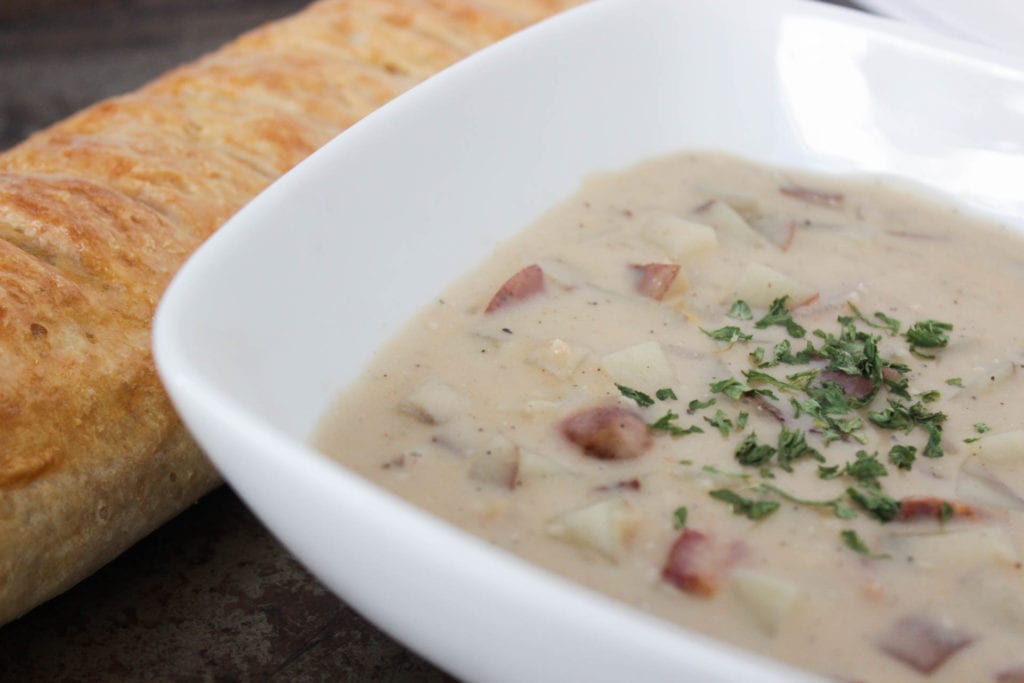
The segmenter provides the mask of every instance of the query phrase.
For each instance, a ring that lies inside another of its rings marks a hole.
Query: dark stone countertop
[[[72,590],[0,629],[0,679],[6,681],[215,680],[450,681],[449,677],[375,628],[325,589],[284,550],[229,488],[223,486]],[[300,9],[306,0],[1,0],[0,5],[0,149],[7,148],[31,133],[100,99],[132,89],[168,69],[211,50],[249,28]]]

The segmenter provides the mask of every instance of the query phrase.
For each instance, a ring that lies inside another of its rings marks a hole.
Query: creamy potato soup
[[[513,553],[663,619],[842,681],[1024,681],[1024,338],[1024,245],[1020,236],[878,182],[837,180],[760,167],[725,155],[698,153],[653,160],[623,172],[597,177],[429,305],[378,357],[321,424],[316,445],[369,479]]]

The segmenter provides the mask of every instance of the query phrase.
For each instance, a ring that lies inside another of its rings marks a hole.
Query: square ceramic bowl
[[[956,195],[961,202],[1019,225],[1024,211],[1024,73],[1009,58],[833,6],[787,0],[599,0],[503,41],[425,83],[342,134],[244,208],[186,263],[166,294],[155,323],[155,353],[160,373],[184,419],[225,477],[269,527],[327,586],[390,633],[460,678],[499,681],[800,681],[802,674],[663,623],[554,577],[418,511],[349,472],[307,445],[315,424],[341,388],[356,378],[375,349],[418,309],[503,240],[573,191],[592,172],[619,169],[643,158],[688,148],[721,149],[764,162],[828,172],[900,175]]]

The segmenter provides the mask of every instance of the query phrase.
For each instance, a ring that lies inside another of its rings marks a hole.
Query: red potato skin
[[[720,589],[731,566],[737,562],[746,552],[746,548],[740,541],[723,545],[704,533],[687,527],[680,534],[671,547],[662,571],[662,578],[684,592],[700,597],[709,598],[714,596]]]
[[[951,517],[973,519],[978,517],[978,513],[972,506],[962,503],[947,501],[937,497],[927,496],[911,496],[902,499],[899,504],[899,511],[898,520],[904,522],[915,521],[925,519],[932,519],[941,521],[943,517],[943,505],[948,504],[953,512]]]
[[[655,263],[637,264],[632,266],[638,273],[639,277],[636,287],[637,292],[643,296],[657,300],[661,300],[669,290],[678,274],[680,268],[677,264]]]
[[[611,460],[620,460],[636,458],[645,453],[651,446],[653,442],[649,427],[642,417],[629,409],[616,405],[609,405],[584,410],[569,416],[560,423],[560,430],[567,439],[582,449],[586,455],[600,459]]]
[[[967,633],[944,626],[941,622],[920,615],[906,617],[895,624],[878,642],[879,649],[923,675],[929,675],[938,669],[955,653],[974,642],[974,638]]]
[[[996,673],[994,679],[996,683],[1024,683],[1024,663],[1021,663],[1002,670]]]
[[[781,194],[815,205],[832,207],[841,205],[845,199],[843,193],[822,190],[795,184],[790,184],[779,189]]]
[[[871,379],[860,375],[853,375],[832,370],[824,370],[819,375],[819,379],[823,381],[829,381],[839,385],[842,388],[845,395],[857,399],[863,399],[869,396],[874,388],[874,384]]]
[[[537,264],[532,264],[523,268],[508,279],[497,291],[485,309],[485,313],[491,313],[507,305],[528,299],[544,291],[544,272]]]

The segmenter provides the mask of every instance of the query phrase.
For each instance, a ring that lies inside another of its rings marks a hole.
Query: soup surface
[[[581,191],[507,244],[423,311],[378,357],[325,418],[315,439],[318,447],[385,488],[518,555],[652,614],[732,643],[844,681],[1024,681],[1024,419],[1020,410],[1024,390],[1024,243],[1020,236],[880,182],[838,180],[767,168],[721,154],[688,152],[590,179]]]

